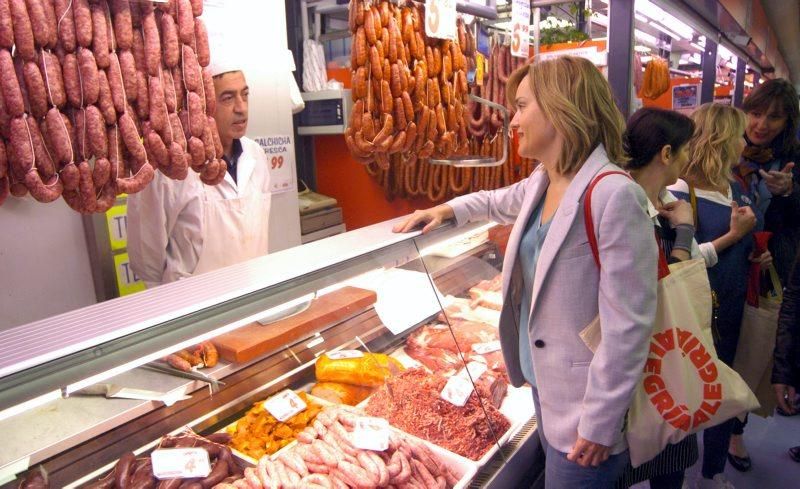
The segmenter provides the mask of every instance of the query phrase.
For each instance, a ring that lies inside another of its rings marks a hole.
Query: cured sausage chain
[[[349,149],[355,159],[364,164],[373,164],[382,169],[389,169],[391,155],[401,155],[403,163],[410,164],[432,157],[445,157],[466,152],[468,135],[466,106],[468,87],[466,75],[467,59],[471,48],[463,21],[458,24],[458,37],[453,41],[427,38],[424,27],[424,7],[416,2],[399,6],[387,1],[350,0],[349,24],[353,40],[351,57],[353,108],[345,138]]]
[[[458,168],[427,164],[427,154],[415,153],[417,146],[411,147],[408,153],[390,154],[388,168],[360,155],[354,148],[360,142],[360,137],[350,138],[355,133],[351,131],[345,138],[356,160],[366,164],[367,172],[381,184],[387,199],[423,197],[433,202],[480,190],[490,190],[510,185],[526,177],[532,172],[535,165],[533,161],[522,158],[514,151],[510,151],[508,159],[502,166],[486,168]],[[503,153],[503,142],[502,138],[503,116],[497,110],[469,100],[463,113],[467,131],[467,145],[466,152],[460,145],[464,143],[459,139],[459,150],[456,154],[466,154],[486,156],[500,161]],[[505,94],[505,86],[511,72],[525,64],[525,59],[512,57],[510,47],[495,40],[482,83],[468,88],[470,93],[507,107],[513,113],[513,107],[509,107]],[[468,67],[475,68],[475,40],[470,30],[459,24],[459,41],[463,31],[463,44]],[[427,138],[428,130],[424,114],[416,128],[418,138]],[[427,111],[427,106],[423,106],[412,99],[416,116]],[[351,2],[351,21],[353,12],[358,16],[359,5]],[[354,72],[354,84],[359,78],[357,68]],[[370,126],[363,121],[360,126],[361,130]],[[352,61],[354,67],[359,60],[356,55]],[[359,123],[353,115],[351,125]],[[434,153],[436,157],[451,156]],[[420,60],[418,64],[425,64],[427,60]],[[354,42],[358,43],[357,29]],[[434,44],[441,41],[433,39]]]
[[[203,0],[171,0],[158,4],[129,0],[0,0],[0,206],[10,194],[19,198],[29,194],[39,202],[52,202],[61,196],[72,209],[82,213],[105,212],[114,204],[117,194],[138,192],[151,182],[157,169],[172,179],[185,179],[191,167],[206,184],[216,184],[223,180],[227,167],[221,160],[223,152],[213,115],[215,110],[212,78],[207,68],[210,61],[208,35],[201,17]]]

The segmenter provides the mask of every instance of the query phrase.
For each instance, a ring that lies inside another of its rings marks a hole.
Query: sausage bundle
[[[217,485],[217,489],[276,487],[341,488],[414,487],[427,488],[452,488],[458,481],[456,475],[431,452],[423,443],[394,431],[391,433],[388,450],[382,451],[363,450],[355,447],[352,441],[352,433],[358,416],[357,412],[343,407],[327,407],[318,415],[312,426],[307,427],[298,437],[298,444],[281,451],[275,457],[263,456],[255,468],[245,468],[243,479]]]
[[[207,477],[195,479],[167,479],[157,480],[153,474],[151,458],[147,456],[138,458],[131,452],[124,454],[119,460],[112,471],[101,479],[84,487],[88,489],[106,489],[149,488],[176,489],[180,487],[193,488],[209,488],[214,487],[226,480],[235,480],[242,477],[243,470],[238,461],[234,458],[230,449],[225,445],[229,440],[229,436],[224,433],[218,433],[203,438],[187,428],[182,432],[173,436],[166,436],[162,439],[157,448],[180,448],[197,447],[202,448],[208,452],[211,465],[211,471]]]
[[[427,38],[424,29],[424,7],[416,3],[400,7],[386,0],[378,2],[351,0],[349,23],[353,41],[351,61],[352,69],[352,92],[354,104],[345,138],[349,149],[355,159],[365,165],[374,162],[382,169],[390,168],[390,155],[401,154],[407,162],[434,157],[447,157],[467,151],[467,127],[465,112],[468,89],[466,77],[467,61],[466,27],[460,22],[458,38],[452,41]]]
[[[117,194],[140,192],[153,178],[156,170],[173,179],[186,179],[190,166],[206,184],[217,184],[224,178],[225,169],[215,121],[213,85],[205,69],[210,60],[207,32],[200,16],[203,2],[175,0],[157,4],[124,0],[0,0],[0,126],[0,205],[9,193],[19,197],[29,194],[39,202],[50,202],[62,197],[72,209],[82,213],[104,212],[114,204]]]
[[[422,197],[435,202],[474,191],[500,188],[517,182],[531,173],[535,165],[533,161],[519,157],[515,149],[516,141],[513,135],[508,157],[503,166],[487,168],[459,168],[428,164],[424,161],[397,155],[391,155],[389,168],[382,168],[376,163],[367,163],[366,170],[383,188],[387,199]],[[486,156],[498,160],[502,158],[502,114],[487,106],[470,101],[467,105],[465,116],[469,133],[467,152],[472,155]],[[482,85],[475,85],[470,88],[471,93],[505,106],[513,113],[513,107],[509,107],[505,95],[505,85],[511,72],[526,63],[523,59],[511,57],[510,48],[495,40],[491,52]],[[465,30],[465,41],[468,64],[474,64],[475,43],[470,31]]]

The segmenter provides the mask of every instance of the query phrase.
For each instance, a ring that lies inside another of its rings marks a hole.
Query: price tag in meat
[[[378,451],[383,451],[388,450],[390,434],[388,421],[382,418],[368,417],[358,417],[356,421],[351,437],[354,446],[360,449]]]
[[[456,0],[426,0],[425,17],[425,23],[426,35],[430,37],[444,39],[455,40],[457,35],[456,22]]]
[[[271,136],[254,138],[265,152],[270,176],[269,188],[272,193],[278,193],[296,190],[294,163],[294,149],[291,136],[285,135]]]
[[[472,350],[477,354],[481,355],[490,353],[501,350],[500,341],[498,340],[482,343],[476,343],[472,345]]]
[[[484,363],[479,362],[475,361],[472,361],[467,364],[466,368],[461,370],[457,375],[469,380],[471,376],[472,381],[476,381],[488,370],[488,366]],[[467,373],[468,370],[469,376]]]
[[[458,407],[463,407],[466,403],[473,390],[473,384],[467,377],[460,375],[454,375],[447,380],[447,382],[440,394],[441,398]]]
[[[326,353],[327,357],[332,360],[351,359],[356,358],[360,358],[364,356],[363,352],[356,350],[338,350],[340,351]]]
[[[264,402],[264,409],[268,411],[278,422],[283,422],[291,418],[306,409],[307,405],[293,390],[287,389],[277,394]]]
[[[512,56],[521,57],[527,59],[529,56],[529,35],[531,11],[529,0],[513,0],[511,20],[512,24],[511,43],[511,52]]]
[[[211,471],[211,466],[208,453],[205,449],[198,447],[180,448],[158,449],[153,451],[151,456],[153,475],[159,479],[192,478],[204,478],[208,476]]]

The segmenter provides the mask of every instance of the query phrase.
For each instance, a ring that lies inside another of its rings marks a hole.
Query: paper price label
[[[384,451],[388,448],[390,435],[389,424],[387,420],[381,418],[367,417],[359,417],[356,421],[354,429],[351,435],[354,447],[366,450],[379,451]]]
[[[529,37],[531,10],[529,0],[513,0],[511,16],[512,25],[511,40],[511,52],[512,56],[527,58],[529,57]]]
[[[473,361],[468,363],[466,367],[460,371],[457,375],[463,377],[469,381],[471,375],[472,381],[476,381],[488,370],[488,366],[484,363]],[[467,373],[468,370],[469,376]]]
[[[445,386],[441,392],[440,397],[445,400],[458,407],[463,407],[466,403],[473,390],[473,385],[469,378],[459,375],[455,375],[449,378]]]
[[[208,453],[205,449],[197,447],[191,448],[181,448],[159,449],[152,452],[151,457],[153,473],[157,479],[192,478],[204,478],[208,476],[211,471],[211,466]]]
[[[356,350],[341,350],[339,351],[326,353],[327,357],[332,360],[351,359],[356,358],[360,358],[364,356],[363,352]]]
[[[493,341],[482,343],[477,343],[472,345],[472,350],[477,354],[486,354],[501,350],[500,341],[498,340]]]
[[[425,19],[425,27],[427,36],[436,38],[454,40],[456,37],[456,0],[426,0]]]
[[[306,409],[307,405],[293,390],[287,389],[277,394],[264,402],[264,409],[267,411],[280,422],[286,421]]]

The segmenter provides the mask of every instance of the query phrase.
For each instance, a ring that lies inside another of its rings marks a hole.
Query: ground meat
[[[472,460],[479,460],[490,448],[510,427],[510,422],[489,402],[481,403],[474,391],[463,408],[458,407],[440,398],[440,393],[447,381],[446,377],[436,374],[430,374],[422,369],[410,369],[391,379],[370,398],[365,411],[370,415],[387,419],[394,426]]]

